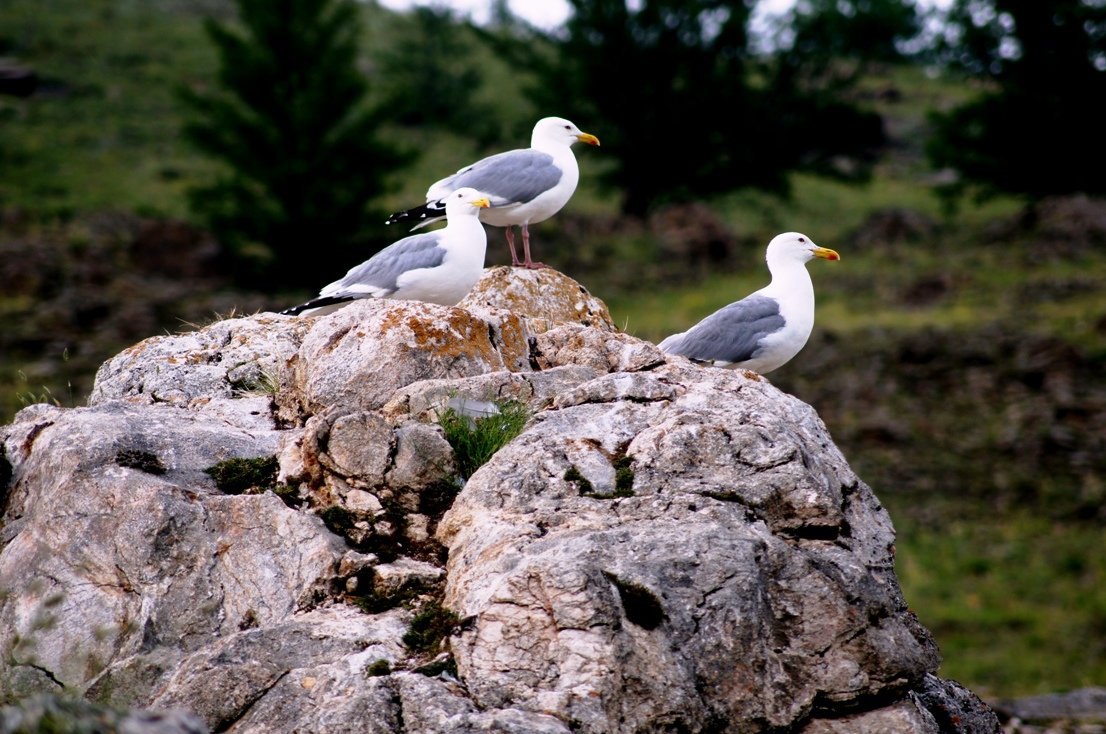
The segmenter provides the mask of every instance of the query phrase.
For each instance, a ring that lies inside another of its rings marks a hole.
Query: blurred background
[[[563,115],[602,140],[602,147],[576,146],[582,185],[562,213],[532,229],[535,257],[577,279],[608,304],[618,325],[654,342],[768,282],[763,249],[776,233],[796,229],[842,254],[840,263],[810,263],[819,304],[814,333],[804,352],[769,379],[817,409],[853,467],[887,506],[898,532],[897,568],[908,602],[939,642],[946,661],[940,671],[990,700],[1106,684],[1106,19],[1106,0],[952,0],[937,6],[902,0],[682,0],[569,0],[561,22],[534,23],[500,0],[471,17],[452,8],[338,0],[0,0],[0,421],[32,402],[83,405],[100,362],[143,338],[301,301],[405,232],[383,226],[386,214],[421,202],[428,184],[482,155],[526,145],[538,117]],[[488,264],[510,262],[501,229],[489,230]]]

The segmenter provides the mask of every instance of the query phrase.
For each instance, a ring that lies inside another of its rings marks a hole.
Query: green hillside
[[[873,181],[859,187],[796,175],[790,200],[750,191],[657,212],[645,223],[619,216],[616,193],[594,185],[608,148],[578,151],[583,183],[564,213],[533,228],[535,256],[572,276],[608,303],[616,322],[628,332],[655,341],[766,283],[763,248],[778,231],[798,230],[841,253],[842,261],[810,263],[819,305],[814,335],[803,353],[768,379],[816,408],[851,464],[888,507],[899,533],[898,569],[907,600],[937,638],[946,659],[942,673],[991,698],[1106,684],[1106,393],[1106,201],[1076,197],[1030,202],[1007,199],[949,207],[934,187],[945,173],[928,169],[921,151],[929,111],[971,97],[972,88],[913,69],[885,69],[863,84],[866,103],[883,113],[891,143]],[[216,170],[183,143],[175,88],[210,84],[216,60],[202,32],[202,18],[226,6],[215,0],[5,0],[0,6],[0,56],[35,69],[43,81],[33,97],[0,99],[0,420],[32,401],[82,405],[97,365],[120,349],[152,334],[184,330],[226,314],[282,307],[308,294],[240,292],[220,263],[219,244],[190,218],[184,191]],[[393,126],[386,133],[423,153],[395,182],[383,208],[391,210],[418,200],[429,182],[486,151],[468,130],[414,130]],[[493,110],[500,148],[523,145],[534,117],[572,110],[534,110],[520,95],[525,84],[470,33],[484,78],[474,93]],[[369,70],[408,20],[368,4],[364,67]],[[489,263],[507,262],[501,233],[491,234]],[[584,130],[599,132],[603,121],[575,119]],[[335,263],[335,276],[354,263]]]

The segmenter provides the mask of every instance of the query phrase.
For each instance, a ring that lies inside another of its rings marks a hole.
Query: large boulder
[[[754,373],[700,368],[614,329],[602,303],[559,272],[493,268],[459,308],[393,301],[359,301],[324,317],[294,318],[265,314],[217,322],[191,333],[150,338],[104,364],[87,408],[31,406],[0,432],[0,702],[73,692],[113,710],[129,707],[229,732],[776,732],[994,732],[995,715],[967,690],[934,676],[940,658],[932,638],[908,610],[894,573],[892,522],[872,491],[850,469],[813,409]],[[439,421],[453,409],[473,428],[507,404],[526,405],[531,415],[524,429],[463,482],[460,455]]]

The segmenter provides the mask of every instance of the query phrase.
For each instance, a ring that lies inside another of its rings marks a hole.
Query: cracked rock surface
[[[31,406],[0,432],[0,704],[66,692],[141,717],[178,716],[189,731],[268,732],[611,732],[979,733],[998,731],[996,716],[969,691],[935,676],[940,657],[932,638],[909,611],[894,574],[893,524],[871,489],[853,473],[813,409],[756,374],[699,367],[616,330],[602,302],[559,272],[494,268],[458,308],[394,301],[361,301],[317,319],[261,314],[218,322],[193,333],[150,338],[103,364],[88,407]],[[525,429],[463,483],[454,449],[437,421],[447,406],[524,402],[532,413]]]

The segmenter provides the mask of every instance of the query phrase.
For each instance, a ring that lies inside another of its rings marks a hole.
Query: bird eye
[[[568,125],[566,125],[563,127],[567,130],[569,130],[572,128]]]
[[[798,240],[799,242],[804,243],[806,242],[806,239],[803,237],[799,237]]]

